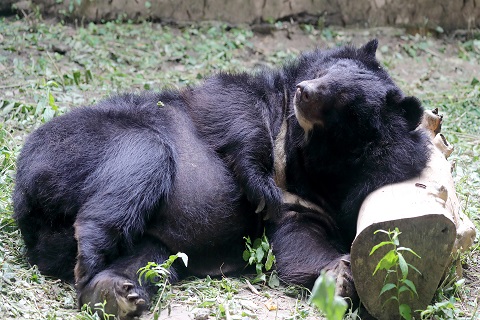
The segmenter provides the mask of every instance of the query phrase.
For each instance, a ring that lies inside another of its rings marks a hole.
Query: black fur
[[[73,281],[73,265],[80,303],[98,302],[100,289],[110,289],[125,300],[113,299],[111,311],[126,319],[144,311],[137,295],[148,301],[148,292],[138,286],[135,270],[149,261],[162,262],[171,254],[181,251],[189,256],[188,268],[174,265],[172,281],[188,275],[218,275],[241,271],[244,266],[242,255],[244,236],[258,237],[266,226],[276,255],[278,273],[285,281],[311,286],[322,269],[336,269],[348,250],[354,235],[358,209],[368,193],[381,186],[417,176],[428,161],[427,140],[420,131],[414,130],[421,118],[422,109],[417,99],[404,96],[375,59],[376,39],[359,49],[348,47],[325,51],[318,50],[304,54],[279,70],[264,70],[257,73],[219,74],[196,86],[178,91],[121,95],[104,101],[93,107],[79,108],[44,125],[29,137],[18,160],[17,182],[14,194],[15,218],[25,239],[29,261],[46,274]],[[275,148],[284,120],[287,128],[284,148],[286,159],[284,189],[312,203],[308,208],[299,204],[283,204],[282,192],[275,182]],[[124,300],[139,306],[132,311],[125,306]]]

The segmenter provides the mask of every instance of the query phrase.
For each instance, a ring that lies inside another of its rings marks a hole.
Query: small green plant
[[[457,319],[464,315],[462,311],[458,306],[458,304],[461,300],[460,295],[466,279],[459,279],[456,270],[457,265],[453,263],[450,268],[450,269],[436,291],[432,304],[428,306],[425,310],[419,310],[421,319]],[[457,258],[460,259],[459,254],[458,253]]]
[[[323,312],[328,320],[341,320],[343,317],[348,307],[347,302],[342,298],[336,295],[335,294],[336,282],[334,278],[328,275],[323,271],[322,271],[320,276],[317,279],[312,290],[312,293],[309,299],[309,303],[315,305],[319,310]]]
[[[105,310],[106,301],[102,302],[104,303],[96,303],[94,306],[93,311],[89,304],[84,304],[81,309],[81,313],[77,316],[77,319],[82,320],[108,320],[112,319],[113,320],[115,319],[115,315],[106,313]],[[99,316],[99,311],[100,313],[103,316]]]
[[[157,303],[153,310],[154,319],[156,320],[159,318],[161,309],[161,303],[164,299],[164,294],[166,290],[170,288],[169,278],[170,274],[171,274],[169,270],[173,263],[179,258],[181,258],[186,267],[188,264],[188,256],[184,253],[180,252],[170,256],[164,263],[160,264],[153,262],[149,262],[146,266],[139,269],[137,273],[139,274],[139,282],[141,286],[143,282],[150,282],[157,286],[160,293]]]
[[[453,295],[450,299],[439,302],[429,306],[424,310],[420,313],[421,319],[426,319],[424,320],[431,319],[456,319],[460,318],[460,309],[455,305],[457,302]]]
[[[252,244],[250,237],[244,237],[246,244],[246,248],[243,254],[243,259],[248,262],[249,265],[255,265],[256,272],[257,276],[253,279],[252,283],[267,282],[267,276],[264,272],[264,267],[267,272],[271,270],[275,261],[275,257],[273,253],[272,249],[266,236],[264,232],[261,238],[256,238]],[[275,272],[272,272],[268,280],[269,287],[276,287],[280,284],[277,276]]]
[[[406,261],[402,252],[409,252],[420,259],[421,257],[411,249],[400,246],[399,237],[401,233],[397,227],[392,231],[378,230],[374,232],[374,234],[383,233],[387,235],[389,241],[384,241],[374,246],[370,252],[370,256],[374,254],[379,248],[386,246],[390,246],[393,248],[383,256],[378,263],[373,273],[374,276],[379,270],[385,270],[387,273],[385,277],[384,284],[379,295],[380,296],[394,289],[394,293],[386,300],[384,304],[388,303],[390,301],[396,301],[398,305],[398,309],[401,317],[407,320],[412,319],[412,312],[410,307],[408,304],[402,303],[401,294],[404,292],[408,292],[412,295],[418,295],[415,285],[412,281],[408,279],[409,270],[412,269],[418,273],[421,274],[419,270],[411,264]]]

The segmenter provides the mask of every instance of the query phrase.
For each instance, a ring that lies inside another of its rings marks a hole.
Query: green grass
[[[15,318],[30,319],[92,319],[86,312],[79,313],[76,308],[74,290],[71,286],[43,276],[25,261],[21,237],[12,219],[11,193],[14,186],[15,162],[25,136],[44,122],[77,106],[90,104],[117,92],[180,87],[195,83],[212,73],[221,70],[240,71],[260,65],[277,65],[306,48],[331,46],[351,41],[361,43],[374,36],[381,38],[379,57],[406,93],[418,95],[427,108],[438,107],[445,117],[443,132],[449,141],[455,145],[455,153],[450,158],[456,162],[454,176],[462,208],[480,230],[480,110],[480,85],[473,75],[480,74],[480,41],[473,39],[450,40],[407,35],[403,30],[356,30],[291,26],[286,23],[276,23],[281,30],[275,33],[275,38],[254,35],[248,28],[231,28],[221,23],[192,25],[173,27],[148,22],[69,25],[35,18],[21,19],[0,19],[0,145],[0,313],[3,319]],[[273,289],[255,284],[260,296],[251,293],[243,280],[234,278],[214,280],[208,278],[184,282],[172,287],[165,312],[177,310],[178,305],[186,306],[194,314],[206,314],[216,318],[254,317],[265,313],[264,302],[271,300],[287,310],[277,318],[306,319],[319,316],[305,301],[305,292],[296,288]],[[466,283],[452,295],[440,297],[441,302],[454,296],[455,308],[461,316],[471,316],[480,302],[474,299],[480,295],[480,252],[477,235],[476,246],[463,256]],[[456,63],[465,69],[464,74],[457,74],[454,68],[445,68],[446,63]],[[286,28],[297,42],[293,43],[285,36]],[[285,297],[290,293],[295,298],[287,301]],[[276,311],[270,311],[270,317],[275,318]]]

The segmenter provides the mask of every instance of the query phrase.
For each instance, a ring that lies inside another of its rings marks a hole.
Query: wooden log
[[[430,303],[439,284],[458,251],[466,249],[472,245],[475,237],[475,229],[473,223],[461,212],[451,172],[451,165],[446,159],[454,149],[440,133],[442,117],[435,110],[426,112],[420,130],[428,130],[432,139],[432,157],[420,177],[396,184],[386,186],[375,191],[366,198],[360,210],[357,225],[357,235],[351,247],[351,266],[356,288],[362,302],[371,315],[378,319],[400,319],[399,304],[394,300],[386,301],[397,292],[393,289],[380,295],[387,275],[385,270],[378,271],[373,277],[374,271],[379,261],[393,246],[382,247],[370,256],[371,248],[383,241],[387,241],[388,237],[383,233],[373,233],[377,230],[393,230],[397,227],[401,233],[399,237],[400,246],[409,248],[416,252],[421,259],[408,252],[403,252],[406,261],[421,271],[420,275],[411,268],[407,278],[414,283],[418,295],[413,295],[406,291],[400,294],[400,303],[409,305],[412,311],[425,309]],[[393,282],[391,276],[389,282]]]

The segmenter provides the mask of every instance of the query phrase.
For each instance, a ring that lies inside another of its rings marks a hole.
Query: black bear
[[[355,233],[357,212],[364,198],[377,187],[415,177],[425,166],[429,156],[426,136],[417,127],[424,112],[417,98],[405,96],[374,57],[378,41],[374,40],[359,48],[348,46],[330,50],[308,52],[277,70],[264,69],[256,73],[218,74],[195,86],[176,91],[151,92],[116,96],[91,107],[78,108],[49,122],[30,135],[18,160],[16,187],[13,195],[15,218],[25,240],[29,261],[46,274],[75,282],[80,304],[107,301],[106,311],[117,315],[122,319],[130,319],[144,312],[154,287],[141,287],[137,280],[137,270],[149,261],[162,262],[171,254],[181,251],[189,256],[189,267],[173,264],[171,282],[193,274],[197,276],[231,274],[243,271],[244,236],[257,237],[266,229],[276,256],[276,268],[282,280],[311,287],[322,270],[327,270],[337,277],[340,295],[355,295],[350,275],[348,250]]]

